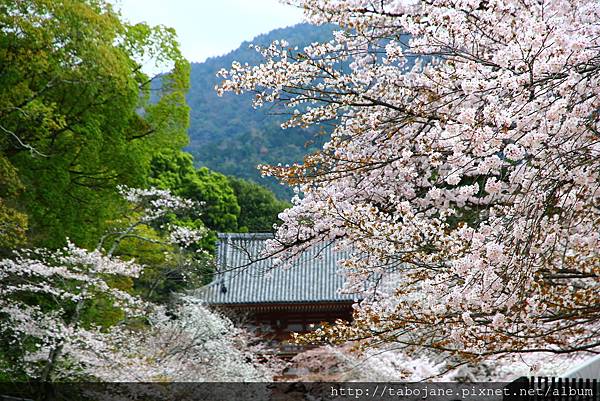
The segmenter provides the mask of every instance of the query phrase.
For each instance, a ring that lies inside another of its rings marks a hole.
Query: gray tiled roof
[[[352,295],[338,293],[344,282],[344,276],[338,272],[337,261],[345,255],[335,251],[331,245],[315,246],[304,252],[290,268],[273,267],[273,262],[270,258],[263,259],[257,258],[264,248],[266,239],[273,237],[269,234],[257,234],[219,234],[217,257],[218,272],[212,283],[198,290],[196,295],[211,304],[248,304],[271,303],[328,302],[348,301],[353,299]]]

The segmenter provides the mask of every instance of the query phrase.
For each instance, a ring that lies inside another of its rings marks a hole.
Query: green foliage
[[[192,155],[181,151],[163,152],[155,157],[152,163],[151,175],[149,180],[150,184],[159,188],[170,189],[176,195],[203,203],[200,219],[209,229],[221,232],[234,232],[238,230],[237,217],[241,211],[233,190],[230,185],[227,177],[206,168],[194,169]]]
[[[4,156],[0,155],[0,254],[5,254],[12,248],[25,242],[26,238],[27,222],[27,216],[18,210],[14,198],[22,191],[23,187],[19,178],[16,170]]]
[[[239,228],[241,232],[272,232],[274,224],[279,222],[278,215],[284,210],[292,206],[291,204],[277,199],[273,193],[266,188],[253,182],[233,177],[229,177],[229,182],[235,193],[240,209],[240,213],[238,219]]]
[[[237,216],[239,215],[240,209],[235,195],[226,176],[220,173],[212,171],[204,166],[196,171],[197,180],[195,188],[189,188],[189,191],[181,194],[183,196],[200,201],[204,202],[204,221],[209,228],[222,232],[234,232],[238,230]]]
[[[192,247],[186,251],[166,242],[164,231],[159,228],[141,225],[135,228],[137,237],[127,238],[121,241],[115,255],[127,260],[134,259],[145,267],[141,275],[132,284],[134,293],[151,302],[162,303],[168,302],[173,294],[189,289],[197,288],[210,280],[212,269],[211,260],[205,253],[195,252],[201,249],[201,244]],[[171,222],[182,225],[182,217],[172,216]],[[198,220],[200,227],[197,222],[190,222],[189,226],[193,228],[203,227],[202,222]]]
[[[182,148],[188,142],[189,109],[184,98],[189,88],[190,65],[181,55],[172,28],[125,24],[105,0],[42,0],[0,1],[0,156],[0,255],[7,257],[14,248],[25,245],[53,249],[61,247],[67,237],[80,246],[93,248],[107,228],[114,228],[119,217],[135,218],[115,189],[118,184],[140,187],[146,185],[152,159],[159,151]],[[125,241],[119,249],[120,257],[133,257],[148,265],[148,274],[173,270],[173,263],[167,260],[165,253],[179,253],[178,249],[156,243]],[[122,320],[125,314],[107,294],[98,293],[77,312],[81,326],[108,327]],[[20,378],[18,353],[3,339],[0,343],[0,380]],[[110,285],[130,293],[147,293],[152,300],[168,298],[164,293],[146,291],[149,280],[143,277],[135,282],[129,278],[111,281]],[[63,309],[66,317],[75,313],[73,304],[57,305],[55,297],[39,295],[22,301],[46,311]],[[170,69],[160,80],[152,79],[141,71],[141,66],[149,61]],[[160,240],[166,235],[158,227],[143,226],[139,233]],[[182,280],[173,286],[169,278],[161,284],[171,292],[183,289]],[[2,376],[6,366],[16,368],[9,376]]]
[[[223,56],[211,58],[202,63],[193,63],[191,71],[191,89],[187,97],[188,103],[191,107],[190,142],[188,149],[194,156],[197,164],[228,175],[251,180],[269,188],[282,199],[289,199],[291,192],[288,188],[277,183],[274,179],[261,177],[257,169],[257,164],[272,164],[297,162],[302,161],[303,156],[319,148],[325,138],[321,130],[294,128],[283,131],[279,125],[287,118],[278,114],[288,111],[270,108],[256,109],[252,107],[252,92],[237,96],[228,92],[219,98],[213,88],[222,80],[215,74],[222,68],[228,69],[233,61],[247,62],[251,64],[258,64],[261,60],[259,53],[249,47],[250,42],[243,42],[239,48]],[[285,39],[290,43],[290,47],[298,46],[299,50],[313,42],[321,42],[329,40],[333,27],[329,25],[317,26],[306,24],[299,24],[288,28],[278,29],[252,39],[252,43],[264,46],[275,40]]]
[[[200,219],[206,227],[213,231],[204,242],[205,249],[212,249],[216,237],[213,232],[273,232],[273,224],[278,222],[277,215],[291,204],[278,200],[270,190],[254,182],[234,177],[228,177],[204,167],[198,169],[194,168],[192,156],[188,153],[179,151],[170,151],[159,154],[153,159],[149,184],[158,188],[169,189],[177,195],[203,203]]]
[[[198,229],[204,227],[210,229],[194,250],[205,250],[214,255],[218,232],[272,232],[274,224],[278,222],[277,215],[290,205],[286,202],[278,200],[272,192],[256,183],[237,178],[228,177],[204,167],[195,169],[191,154],[180,151],[166,151],[154,157],[151,164],[151,172],[148,181],[149,185],[170,190],[176,195],[197,201],[202,204],[199,217],[190,216],[173,218],[172,223]],[[188,286],[205,284],[210,281],[214,268],[212,260],[205,254],[201,253],[192,259],[188,259],[176,253],[170,252],[173,257],[168,263],[161,259],[165,249],[158,249],[153,245],[135,244],[129,245],[124,242],[122,252],[152,266],[146,270],[139,286],[149,293],[162,299],[168,294],[182,288],[180,282],[183,278],[182,272],[186,271]],[[174,265],[180,268],[173,269]]]
[[[141,24],[131,26],[121,21],[104,0],[29,0],[0,3],[0,57],[3,61],[0,69],[0,152],[18,173],[25,190],[6,201],[20,204],[29,217],[29,238],[34,245],[53,247],[61,246],[67,236],[80,245],[91,246],[104,230],[104,222],[114,215],[120,201],[114,190],[116,184],[140,185],[144,182],[152,155],[159,149],[179,148],[187,143],[188,108],[184,97],[188,87],[189,65],[180,55],[173,31],[162,27],[154,28]],[[149,58],[172,67],[172,72],[164,77],[161,90],[150,103],[150,79],[141,71],[140,62]]]
[[[138,225],[133,233],[137,236],[123,239],[119,244],[116,250],[115,255],[127,260],[134,259],[142,265],[150,267],[163,265],[166,260],[166,255],[174,251],[174,247],[165,243],[158,230],[145,225]],[[130,218],[129,223],[133,222],[135,218]],[[112,243],[106,245],[112,246]]]
[[[135,293],[139,295],[143,298],[152,302],[164,304],[172,300],[173,294],[179,294],[187,290],[192,290],[208,283],[212,280],[212,275],[214,271],[214,264],[211,256],[204,253],[195,254],[192,252],[180,252],[172,254],[162,265],[151,265],[146,268],[140,278],[135,281]]]
[[[79,319],[82,326],[87,327],[93,326],[93,325],[105,328],[111,327],[124,319],[125,315],[122,309],[114,305],[114,300],[108,298],[105,294],[99,293],[95,299],[87,302],[83,310]]]

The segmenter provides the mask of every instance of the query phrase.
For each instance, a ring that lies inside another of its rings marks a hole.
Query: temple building
[[[212,306],[222,310],[230,315],[241,317],[244,324],[277,347],[282,356],[291,356],[301,349],[288,343],[291,332],[306,332],[320,322],[332,322],[338,319],[351,320],[352,314],[353,295],[339,293],[339,289],[343,286],[344,278],[338,271],[337,261],[344,256],[330,245],[315,246],[306,251],[288,268],[274,267],[274,260],[260,256],[267,239],[272,238],[271,234],[258,233],[236,234],[220,234],[217,253],[217,271],[212,282],[198,291],[196,295]]]

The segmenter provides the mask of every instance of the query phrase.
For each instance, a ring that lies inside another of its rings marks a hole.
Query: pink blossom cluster
[[[106,235],[106,238],[110,237],[123,238],[136,236],[135,229],[142,224],[155,224],[160,223],[167,215],[190,212],[199,213],[197,209],[201,207],[203,203],[180,197],[173,194],[168,190],[157,189],[153,187],[145,189],[141,188],[132,188],[125,186],[118,186],[118,190],[122,197],[134,207],[135,211],[139,216],[135,221],[122,231],[117,230]],[[168,233],[168,243],[186,248],[189,247],[203,238],[206,234],[206,228],[197,229],[175,224],[160,224],[160,229],[165,229]]]

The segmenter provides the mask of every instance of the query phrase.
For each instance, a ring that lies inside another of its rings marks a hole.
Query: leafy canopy
[[[108,3],[100,0],[32,0],[15,2],[3,2],[0,6],[0,56],[2,63],[0,78],[0,151],[9,164],[5,171],[15,170],[25,190],[18,194],[4,194],[7,204],[18,203],[21,211],[29,216],[30,237],[34,244],[59,247],[67,236],[78,244],[88,246],[102,233],[105,221],[112,215],[119,200],[114,188],[116,184],[143,185],[152,155],[159,149],[179,148],[187,143],[188,108],[184,96],[188,88],[189,65],[181,56],[172,30],[161,27],[150,27],[144,24],[132,25],[122,22]],[[150,78],[141,71],[142,62],[154,61],[171,69],[162,87],[150,102]]]

